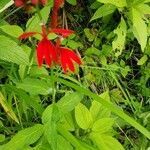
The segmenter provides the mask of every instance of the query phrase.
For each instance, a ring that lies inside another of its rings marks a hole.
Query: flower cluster
[[[28,2],[29,4],[31,1],[31,4],[35,5],[40,4],[45,5],[47,2],[47,0],[14,0],[14,2],[17,7],[26,6]]]
[[[26,39],[33,36],[37,34],[41,35],[41,40],[38,42],[36,50],[37,54],[37,57],[38,65],[41,67],[43,63],[46,63],[47,66],[51,67],[51,65],[56,64],[60,65],[65,73],[68,71],[76,72],[75,71],[74,63],[76,63],[79,65],[81,65],[81,60],[79,56],[73,51],[70,49],[66,47],[61,46],[61,39],[69,36],[74,33],[74,31],[60,28],[57,28],[57,23],[58,11],[61,6],[64,2],[64,0],[55,0],[51,19],[51,28],[48,28],[44,25],[42,25],[42,31],[41,33],[37,32],[26,32],[21,35],[20,35],[19,39],[21,40]],[[54,43],[48,39],[48,35],[51,33],[54,33],[58,35],[58,38],[57,38],[55,43]],[[37,1],[40,2],[37,0],[33,0],[37,2]],[[43,0],[39,1],[42,2],[43,2]]]

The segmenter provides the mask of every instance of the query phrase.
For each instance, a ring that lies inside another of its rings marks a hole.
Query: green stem
[[[55,88],[55,80],[53,79],[54,77],[54,72],[52,67],[51,71],[52,85],[52,102],[54,105],[55,101],[55,97],[56,93]]]
[[[150,132],[145,128],[137,122],[131,117],[129,116],[125,113],[117,106],[108,101],[103,99],[96,94],[87,89],[86,89],[83,87],[79,86],[75,84],[60,78],[56,78],[58,79],[55,78],[55,80],[58,82],[62,83],[67,86],[72,88],[81,93],[86,94],[84,95],[88,96],[97,101],[110,110],[121,118],[134,127],[143,134],[149,139],[150,139]]]

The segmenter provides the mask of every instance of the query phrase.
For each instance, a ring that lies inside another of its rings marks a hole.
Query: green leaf
[[[1,134],[0,135],[0,143],[5,141],[5,135]]]
[[[117,51],[115,53],[115,54],[117,58],[120,54],[121,55],[123,48],[124,50],[125,41],[126,37],[127,29],[126,23],[122,17],[121,20],[121,21],[119,25],[115,31],[114,29],[114,33],[118,36],[117,37],[112,43],[113,50]]]
[[[60,135],[58,136],[57,145],[57,150],[73,150],[73,148],[69,142],[64,138],[62,138],[64,137]]]
[[[14,37],[18,38],[23,32],[22,28],[18,27],[20,26],[14,25],[3,25],[5,26],[1,26],[0,29],[4,32],[12,36],[13,37]]]
[[[146,4],[141,4],[139,5],[135,6],[137,7],[133,7],[136,8],[142,15],[143,13],[143,17],[145,14],[150,14],[150,6]]]
[[[118,7],[125,7],[127,5],[126,0],[96,0],[99,2],[106,4],[110,4],[114,5]]]
[[[115,114],[117,115],[128,123],[134,127],[149,139],[150,139],[150,133],[146,128],[141,125],[131,117],[127,115],[124,111],[117,106],[113,104],[110,102],[106,101],[98,95],[83,87],[76,84],[57,77],[56,79],[55,77],[55,81],[59,82],[69,87],[74,89],[79,92],[86,95],[102,104],[105,107],[110,110]]]
[[[28,146],[34,143],[42,136],[43,132],[43,125],[37,124],[32,127],[27,128],[20,131],[12,138],[10,142],[9,142],[3,146],[3,150],[10,150],[10,147],[13,150],[19,150],[23,149],[23,148]]]
[[[116,9],[117,8],[113,5],[109,4],[104,4],[106,5],[102,5],[94,14],[90,21],[92,21],[99,18],[104,17],[108,15],[113,13]]]
[[[90,128],[93,122],[91,113],[90,112],[86,107],[85,105],[84,107],[84,105],[80,103],[80,105],[79,103],[77,107],[76,105],[75,112],[75,116],[77,123],[79,126],[80,127],[83,129],[87,129]]]
[[[27,55],[22,49],[21,47],[16,44],[18,43],[16,43],[10,39],[4,36],[0,36],[0,59],[6,61],[15,63],[20,65],[21,64],[28,65],[29,61],[29,59]]]
[[[52,2],[51,0],[49,5],[44,7],[40,12],[40,13],[42,17],[42,22],[41,21],[38,15],[39,14],[37,14],[28,20],[27,24],[26,25],[26,29],[27,27],[26,31],[32,31],[41,32],[41,25],[40,27],[41,23],[43,23],[46,24],[49,17],[50,9],[51,9],[53,5],[53,0]]]
[[[100,134],[107,132],[111,129],[112,129],[112,125],[114,124],[114,119],[110,118],[103,118],[98,120],[93,124],[92,131],[94,132],[98,132]]]
[[[89,28],[85,28],[84,31],[85,34],[89,41],[92,42],[95,38],[95,34],[93,34]]]
[[[52,92],[52,88],[50,87],[49,86],[45,81],[38,79],[27,78],[25,79],[21,82],[20,83],[16,83],[17,88],[19,88],[27,92],[28,92],[32,95],[37,95],[39,94],[43,95],[47,95],[51,93]]]
[[[11,0],[0,0],[0,13],[6,9],[13,4],[13,1]]]
[[[96,56],[100,56],[101,54],[100,50],[94,47],[91,47],[87,49],[85,53],[87,56],[96,55]]]
[[[110,110],[101,105],[100,103],[94,100],[92,102],[92,106],[90,107],[90,111],[92,115],[94,121],[95,121],[102,118],[107,117],[109,117],[111,113]],[[100,97],[107,101],[111,101],[110,100],[109,92],[107,91],[98,96]]]
[[[148,59],[147,55],[145,55],[139,60],[138,61],[137,65],[141,65],[145,64],[145,63]]]
[[[77,1],[75,0],[65,0],[72,5],[76,5],[77,3]]]
[[[77,92],[73,92],[75,93],[71,93],[67,94],[62,98],[58,101],[57,105],[63,113],[66,113],[73,110],[75,107],[76,106],[78,105],[81,100],[82,100],[83,96]]]
[[[101,134],[97,133],[99,134],[95,133],[97,134],[91,134],[91,138],[95,143],[99,149],[100,150],[110,150],[115,148],[115,150],[124,150],[123,146],[114,138],[108,135]]]
[[[57,126],[57,122],[59,121],[60,117],[60,115],[58,107],[54,104],[53,104],[49,106],[48,106],[44,112],[43,113],[42,117],[42,121],[44,125],[44,135],[47,139],[47,140],[51,146],[51,148],[55,150],[56,148],[57,150],[57,144],[58,136],[56,128]]]
[[[8,104],[4,97],[2,93],[0,91],[0,104],[9,117],[19,124],[19,121],[15,114],[11,108]]]
[[[133,8],[132,9],[132,14],[133,30],[134,36],[136,37],[138,41],[141,46],[142,51],[143,53],[146,46],[147,42],[147,33],[148,35],[147,31],[147,27],[144,21],[141,16],[140,12]]]
[[[62,127],[63,127],[67,130],[70,131],[74,131],[75,130],[74,121],[74,120],[71,113],[68,113],[64,115],[62,119],[61,117],[61,123],[60,123]]]

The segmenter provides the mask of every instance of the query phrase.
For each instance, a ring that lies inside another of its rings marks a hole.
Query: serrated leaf
[[[20,83],[16,83],[17,88],[21,89],[31,94],[32,95],[36,95],[40,94],[43,95],[47,95],[51,93],[52,92],[52,88],[50,87],[49,86],[45,81],[39,79],[27,78],[25,79],[21,82]]]
[[[15,63],[20,65],[21,64],[28,65],[29,61],[29,59],[27,55],[22,49],[21,47],[16,44],[18,43],[16,43],[10,39],[4,36],[0,36],[0,59],[6,61]]]
[[[108,132],[112,127],[112,126],[114,123],[114,119],[110,118],[103,118],[98,120],[93,124],[92,131],[94,132],[98,132],[100,134]]]
[[[49,106],[48,106],[44,112],[43,113],[42,117],[42,121],[45,127],[44,130],[44,135],[51,146],[52,149],[57,149],[57,144],[58,136],[56,128],[57,128],[57,123],[60,118],[60,115],[58,107],[54,104]]]
[[[27,128],[20,131],[12,138],[10,142],[9,142],[3,146],[3,150],[10,150],[10,147],[13,150],[20,150],[24,148],[25,147],[29,146],[29,145],[34,143],[42,136],[43,132],[43,125],[37,124],[32,127]]]
[[[94,100],[93,100],[92,104],[90,108],[90,113],[91,111],[92,117],[94,122],[99,119],[106,117],[109,117],[111,113],[110,110],[109,110],[103,106],[98,102]],[[107,91],[105,92],[100,95],[99,96],[105,100],[110,101],[110,99],[109,92]]]
[[[125,44],[126,35],[127,31],[127,28],[126,23],[122,17],[121,20],[121,21],[119,25],[115,31],[114,29],[114,33],[118,36],[117,37],[112,43],[113,50],[116,51],[115,54],[116,58],[117,57],[121,54]]]
[[[96,0],[99,2],[106,4],[110,4],[114,5],[118,7],[123,7],[127,6],[126,0]]]
[[[14,25],[3,25],[5,26],[0,26],[0,29],[4,32],[12,36],[13,37],[14,37],[18,38],[23,32],[22,28],[18,27],[20,26]]]
[[[110,150],[115,148],[115,150],[124,150],[123,146],[114,138],[111,136],[103,134],[95,133],[97,134],[93,133],[92,132],[91,136],[90,136],[93,141],[97,146],[100,150]]]
[[[80,128],[85,129],[86,129],[90,128],[93,122],[91,113],[90,112],[86,107],[85,105],[84,107],[84,105],[80,103],[80,105],[79,103],[77,107],[76,105],[75,112],[75,116],[77,123],[78,124]]]
[[[147,42],[147,33],[148,35],[147,31],[147,27],[143,19],[142,18],[141,14],[136,9],[132,8],[132,14],[133,30],[134,36],[135,36],[141,46],[142,51],[143,53],[146,46]]]
[[[76,106],[77,106],[82,99],[83,97],[84,96],[77,92],[73,92],[75,93],[70,93],[61,98],[58,102],[57,105],[63,113],[66,113],[72,111],[75,107]]]
[[[102,5],[94,14],[90,21],[92,21],[99,18],[104,17],[108,15],[113,13],[116,9],[117,8],[113,5],[109,4],[104,4],[106,5]]]

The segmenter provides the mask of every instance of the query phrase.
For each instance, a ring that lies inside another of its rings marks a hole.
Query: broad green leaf
[[[92,131],[94,132],[98,132],[100,134],[108,132],[111,128],[112,130],[112,126],[114,123],[114,119],[110,118],[103,118],[98,120],[93,124]]]
[[[48,70],[47,72],[46,68],[42,67],[39,68],[38,66],[32,66],[30,72],[30,76],[34,77],[43,76],[43,75],[48,76]]]
[[[147,55],[145,55],[139,60],[138,61],[137,65],[141,65],[145,64],[145,63],[148,59]]]
[[[52,92],[52,88],[50,87],[49,86],[45,81],[39,79],[27,78],[25,79],[21,82],[16,83],[17,88],[21,89],[31,94],[32,95],[36,95],[40,94],[43,95],[47,95],[51,93]]]
[[[113,13],[116,9],[117,8],[113,5],[109,4],[104,4],[106,5],[102,5],[94,14],[90,21],[92,21],[99,18],[104,17],[108,15]]]
[[[96,0],[99,2],[106,4],[110,4],[114,5],[118,7],[125,7],[127,5],[126,0]]]
[[[111,111],[115,114],[117,115],[125,121],[134,127],[149,139],[150,139],[150,133],[146,128],[141,125],[131,117],[127,115],[127,114],[123,112],[123,110],[119,108],[119,107],[115,105],[110,102],[106,101],[98,95],[85,88],[80,86],[76,84],[57,77],[56,79],[55,77],[55,81],[59,82],[65,85],[74,89],[79,92],[80,92],[93,99],[94,99],[100,103],[105,107]]]
[[[113,51],[114,49],[115,53],[115,54],[117,58],[120,54],[121,55],[123,48],[124,50],[126,36],[127,30],[126,22],[125,22],[123,18],[121,18],[121,21],[118,27],[116,27],[118,28],[114,30],[114,32],[117,36],[117,37],[112,43]]]
[[[150,6],[147,4],[141,4],[134,7],[135,8],[142,14],[143,14],[143,16],[147,14],[150,14]]]
[[[10,147],[13,150],[19,150],[23,149],[23,148],[28,146],[34,143],[42,136],[43,132],[43,125],[37,124],[32,127],[27,128],[20,131],[12,138],[10,142],[9,142],[3,146],[3,150],[10,150]]]
[[[0,26],[0,30],[1,30],[6,33],[12,36],[12,37],[16,37],[17,39],[23,32],[23,31],[19,26],[15,25],[3,25],[5,26]]]
[[[94,100],[93,99],[92,104],[90,108],[90,111],[92,115],[93,120],[95,121],[102,118],[107,117],[109,117],[111,113],[110,110],[101,105],[100,103]],[[107,91],[103,93],[98,96],[100,97],[107,101],[111,101],[110,100],[109,92]]]
[[[90,135],[92,136],[90,136],[93,141],[97,146],[99,149],[100,150],[111,150],[115,148],[115,150],[124,150],[123,146],[114,138],[111,136],[103,134],[98,134],[100,133],[96,134],[98,133],[94,134],[96,133],[92,134]]]
[[[132,14],[133,30],[134,36],[135,36],[141,46],[142,51],[143,53],[147,43],[147,35],[148,34],[147,31],[147,27],[144,21],[141,16],[140,12],[138,11],[134,8],[132,8]]]
[[[86,107],[85,105],[84,107],[84,105],[80,103],[80,104],[77,105],[75,109],[75,116],[77,123],[78,124],[80,128],[85,129],[86,129],[90,128],[93,122],[91,113],[90,112]]]
[[[65,0],[72,5],[76,5],[77,3],[77,1],[75,0]]]
[[[85,53],[87,56],[96,55],[96,56],[100,56],[101,54],[100,50],[94,47],[91,47],[87,49]]]
[[[58,136],[56,128],[57,128],[57,122],[59,121],[60,117],[60,115],[58,107],[54,104],[49,106],[48,106],[44,112],[43,113],[42,117],[42,121],[44,125],[44,135],[51,146],[52,149],[57,149],[57,144]]]
[[[29,19],[26,25],[26,29],[27,27],[26,31],[34,31],[41,32],[41,23],[42,23],[46,24],[49,17],[50,9],[51,9],[53,5],[53,1],[50,1],[50,4],[44,7],[40,12],[40,13],[42,17],[42,22],[40,19],[38,15],[39,14],[34,15],[33,17]]]
[[[74,120],[71,113],[66,113],[61,119],[61,123],[60,121],[61,126],[65,128],[66,130],[70,131],[74,131],[75,130],[74,121]]]
[[[4,36],[0,36],[0,59],[5,61],[12,62],[17,64],[21,64],[28,65],[29,61],[29,59],[27,55],[22,49],[21,47],[16,44],[18,43],[16,43],[10,39]]]
[[[11,108],[7,103],[2,93],[0,91],[0,104],[9,117],[15,121],[15,122],[19,123],[19,121],[16,116],[12,109]]]
[[[75,93],[71,93],[67,94],[58,101],[57,105],[63,113],[66,113],[73,110],[75,107],[76,106],[78,105],[81,100],[82,100],[83,96],[77,92],[73,92]]]
[[[71,145],[63,136],[59,135],[58,134],[57,146],[57,150],[73,150],[73,147]]]

